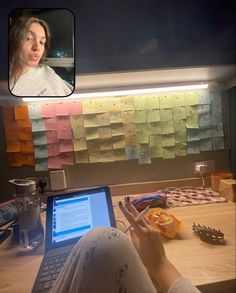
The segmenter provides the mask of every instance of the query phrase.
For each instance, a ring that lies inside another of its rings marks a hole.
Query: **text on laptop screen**
[[[95,193],[90,193],[78,194],[74,193],[73,196],[65,198],[61,197],[56,197],[53,202],[52,237],[52,243],[58,243],[62,241],[71,239],[82,236],[91,229],[98,226],[111,226],[107,204],[106,195],[105,190],[101,189]]]

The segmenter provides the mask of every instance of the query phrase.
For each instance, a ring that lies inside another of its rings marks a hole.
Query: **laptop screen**
[[[47,218],[46,237],[46,243],[49,245],[57,246],[65,242],[77,240],[85,234],[91,229],[100,226],[115,226],[114,212],[113,211],[109,189],[108,187],[99,188],[52,196],[48,198]]]

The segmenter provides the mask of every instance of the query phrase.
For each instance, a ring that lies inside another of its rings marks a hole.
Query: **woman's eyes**
[[[25,39],[28,41],[32,43],[36,40],[32,37],[29,37],[29,36]],[[39,41],[40,45],[45,46],[45,41],[40,41],[40,43]]]

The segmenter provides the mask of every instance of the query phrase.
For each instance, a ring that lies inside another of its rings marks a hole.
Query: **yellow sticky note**
[[[172,113],[172,109],[161,109],[160,112],[160,120],[163,121],[168,121],[173,119]]]
[[[176,121],[183,119],[186,119],[186,114],[185,107],[175,107],[177,108],[172,108],[173,120]]]
[[[108,97],[107,99],[98,99],[94,100],[94,102],[95,108],[97,113],[103,113],[108,112],[110,108],[111,101]]]
[[[153,134],[161,134],[161,123],[159,122],[153,122],[148,125],[149,129],[149,133],[152,135]]]
[[[167,121],[161,121],[161,128],[162,134],[165,134],[174,133],[174,130],[173,121],[171,120]]]
[[[135,146],[136,144],[136,135],[132,135],[134,136],[129,136],[125,137],[125,142],[126,146]]]
[[[112,150],[113,149],[112,140],[111,138],[107,139],[101,139],[100,142],[100,151]]]
[[[95,114],[97,112],[95,100],[89,99],[91,100],[83,100],[82,103],[82,108],[83,114]]]
[[[141,132],[137,132],[136,137],[136,142],[142,144],[148,144],[149,142],[149,136]]]
[[[122,111],[123,122],[126,123],[133,123],[134,117],[134,111]]]
[[[102,162],[102,156],[100,151],[96,151],[92,152],[89,152],[89,162],[91,163],[95,163]]]
[[[175,142],[178,143],[185,143],[186,141],[186,131],[176,131],[174,134],[175,138]]]
[[[88,151],[90,152],[88,153],[99,151],[100,149],[100,140],[88,140],[86,142]]]
[[[109,101],[110,99],[109,107],[109,111],[114,111],[116,112],[121,110],[121,102],[120,98],[110,98]]]
[[[162,148],[163,154],[163,158],[167,159],[170,158],[175,158],[175,146],[170,146],[168,147],[164,147]]]
[[[142,133],[142,135],[148,136],[150,134],[149,129],[149,125],[146,123],[141,124],[140,122],[140,124],[136,124],[136,133]]]
[[[125,148],[125,138],[124,136],[121,136],[117,137],[113,137],[112,140],[113,149],[116,149]]]
[[[124,127],[124,132],[125,136],[131,136],[136,135],[136,125],[134,124],[125,124]]]
[[[84,126],[85,128],[92,127],[98,127],[97,116],[94,114],[90,115],[84,115]]]
[[[174,121],[174,129],[175,133],[177,131],[185,131],[186,133],[186,121],[184,120],[180,120],[178,121]]]
[[[198,116],[197,112],[193,112],[191,115],[192,116],[187,116],[186,121],[186,128],[199,128],[198,117]]]
[[[81,115],[79,116],[70,116],[71,125],[73,134],[73,136],[76,140],[77,139],[81,138],[86,137],[86,132],[85,132],[83,116]]]
[[[186,143],[179,143],[175,145],[175,152],[176,156],[186,156],[187,154],[187,147]]]
[[[162,146],[161,144],[158,144],[152,147],[150,147],[150,154],[151,158],[159,158],[163,157]]]
[[[85,150],[87,149],[86,139],[85,138],[81,138],[79,139],[73,139],[73,144],[74,150],[75,152]]]
[[[170,146],[175,146],[175,139],[174,134],[166,134],[162,135],[162,145],[163,147]]]
[[[126,160],[125,150],[123,149],[114,149],[113,152],[114,159],[115,161]]]
[[[81,163],[87,163],[89,162],[88,155],[88,151],[86,150],[82,151],[75,152],[75,162],[76,164]]]
[[[126,111],[130,111],[134,110],[133,101],[133,97],[131,96],[125,96],[127,97],[122,97],[120,98],[122,110]]]
[[[149,153],[150,149],[149,144],[138,144],[137,147],[138,152],[142,152]]]
[[[146,108],[146,97],[144,96],[136,96],[133,98],[134,110],[145,110]]]
[[[123,119],[122,112],[120,111],[113,111],[109,112],[110,119],[110,123],[123,123]]]
[[[109,126],[105,126],[103,127],[99,127],[98,129],[99,137],[102,138],[111,138],[112,136],[111,127]]]
[[[147,110],[147,121],[148,123],[152,122],[156,122],[160,121],[160,111],[157,109],[150,109],[152,110]]]
[[[123,124],[112,124],[111,128],[112,134],[112,136],[117,136],[124,135],[124,131]]]
[[[104,112],[106,113],[100,113],[96,115],[97,119],[96,118],[98,126],[106,126],[110,125],[110,117],[108,112]]]
[[[146,96],[146,109],[158,109],[160,108],[159,97],[157,96]]]
[[[101,151],[101,162],[111,162],[115,161],[114,155],[114,151],[112,150],[103,150],[105,151]]]
[[[134,115],[134,123],[146,123],[147,120],[146,115],[146,110],[135,110]]]
[[[7,153],[15,153],[20,152],[20,142],[18,141],[7,141]]]
[[[150,135],[149,138],[150,147],[154,147],[159,144],[161,144],[162,140],[162,135]]]
[[[86,139],[89,140],[98,139],[99,137],[99,133],[97,128],[86,128]]]
[[[186,105],[197,105],[199,104],[199,100],[198,93],[196,92],[187,92],[189,93],[185,93],[184,96]]]
[[[171,94],[163,94],[159,96],[160,105],[160,109],[165,109],[172,108],[174,105],[175,104],[172,98]]]
[[[187,106],[186,105],[185,96],[184,96],[185,94],[180,92],[176,94],[175,93],[176,98],[175,103],[175,107]]]

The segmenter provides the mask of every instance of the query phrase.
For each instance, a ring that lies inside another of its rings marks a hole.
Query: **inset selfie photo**
[[[14,96],[21,97],[64,97],[72,94],[75,86],[75,71],[74,24],[74,15],[70,10],[66,9],[51,8],[43,9],[37,9],[16,9],[11,12],[9,18],[9,90]]]

